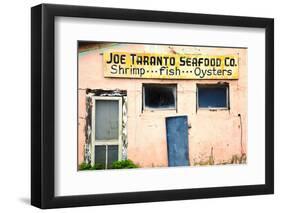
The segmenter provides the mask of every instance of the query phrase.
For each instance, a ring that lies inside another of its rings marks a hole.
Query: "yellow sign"
[[[211,55],[191,54],[159,54],[118,52],[108,52],[103,54],[104,75],[105,77],[128,78],[139,78],[162,79],[238,79],[239,58],[238,55],[221,55],[215,56]]]

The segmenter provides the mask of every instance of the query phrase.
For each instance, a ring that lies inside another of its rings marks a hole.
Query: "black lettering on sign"
[[[109,63],[121,64],[125,64],[126,62],[126,55],[122,54],[122,55],[110,53],[110,55],[109,60],[105,63],[111,64]]]

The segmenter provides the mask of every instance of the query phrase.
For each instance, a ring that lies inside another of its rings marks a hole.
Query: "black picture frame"
[[[97,7],[74,6],[46,4],[42,4],[31,8],[31,204],[37,207],[45,209],[51,208],[83,206],[130,203],[162,201],[205,198],[215,198],[220,197],[270,194],[274,193],[274,19],[264,18],[200,14],[172,12],[107,8]],[[55,131],[55,68],[54,70],[55,62],[54,30],[55,17],[68,17],[95,18],[117,20],[126,20],[152,22],[192,24],[261,28],[265,29],[266,38],[265,57],[265,104],[265,184],[258,185],[230,186],[209,188],[187,189],[122,193],[65,196],[55,197],[54,193],[55,185],[54,179],[55,175],[54,167]]]

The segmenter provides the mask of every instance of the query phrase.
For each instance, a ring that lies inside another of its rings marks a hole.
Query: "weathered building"
[[[171,165],[171,158],[177,158],[169,154],[169,148],[167,138],[167,118],[177,116],[187,117],[186,131],[187,135],[186,144],[183,148],[187,159],[187,165],[197,165],[239,163],[245,163],[247,150],[247,49],[241,48],[227,48],[184,46],[152,45],[117,43],[88,43],[84,42],[79,44],[78,69],[78,164],[85,163],[105,162],[109,166],[114,160],[130,159],[141,167],[163,167]],[[143,53],[152,54],[169,54],[220,55],[237,55],[239,62],[238,67],[239,75],[234,78],[207,78],[203,77],[191,79],[171,78],[151,78],[147,77],[129,78],[106,76],[104,61],[104,54],[109,52]]]

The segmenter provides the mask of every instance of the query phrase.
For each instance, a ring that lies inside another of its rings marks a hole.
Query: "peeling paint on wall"
[[[127,96],[122,96],[122,114],[122,160],[126,160],[128,158],[127,155],[128,142],[127,129],[127,111],[128,113],[127,107],[128,103],[127,102]]]
[[[84,156],[84,163],[89,164],[91,164],[92,161],[91,156],[93,156],[91,152],[92,148],[91,140],[92,134],[92,121],[91,123],[92,118],[93,102],[93,97],[96,96],[118,97],[122,97],[122,131],[121,129],[122,137],[122,160],[126,160],[127,158],[128,139],[127,136],[127,114],[128,110],[127,105],[128,105],[127,100],[127,92],[124,90],[115,89],[115,90],[91,89],[86,89],[86,119],[85,117],[86,122],[84,130],[85,134]]]
[[[247,142],[248,138],[247,131],[247,96],[248,92],[247,55],[247,49],[221,48],[188,46],[147,45],[139,44],[115,44],[100,46],[100,44],[90,43],[79,54],[78,80],[79,92],[79,119],[84,119],[79,123],[78,136],[78,163],[91,163],[93,157],[91,150],[95,148],[91,146],[91,128],[92,96],[101,96],[122,97],[122,115],[120,135],[122,142],[122,147],[118,150],[120,154],[119,159],[129,159],[138,164],[141,168],[160,167],[168,166],[167,142],[165,132],[165,117],[172,116],[187,115],[189,119],[188,128],[190,166],[206,165],[241,164],[247,163]],[[104,78],[104,67],[102,63],[103,52],[125,52],[146,54],[150,53],[173,54],[183,54],[190,53],[194,54],[223,55],[239,54],[239,79],[233,80],[199,80],[145,79],[111,78]],[[143,88],[144,84],[176,84],[176,109],[158,109],[144,108],[145,97]],[[222,109],[214,107],[198,108],[198,85],[219,87],[224,86],[228,87],[227,107]]]
[[[84,153],[84,161],[86,164],[90,164],[91,162],[91,119],[92,101],[91,96],[92,95],[88,94],[86,96],[86,116],[85,118],[86,122],[84,130],[85,134],[85,138]]]

